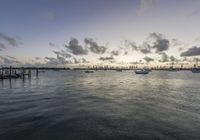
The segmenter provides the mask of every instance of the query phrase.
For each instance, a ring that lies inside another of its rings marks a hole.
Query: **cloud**
[[[127,55],[128,53],[127,49],[131,49],[133,51],[139,51],[144,54],[152,53],[151,52],[151,46],[146,42],[145,41],[142,45],[138,46],[137,46],[135,42],[128,40],[123,41],[125,42],[120,42],[126,47],[121,47],[121,49],[125,50],[124,55]]]
[[[149,37],[147,38],[149,39],[153,39],[154,43],[153,41],[153,45],[152,48],[155,48],[157,53],[165,51],[169,49],[169,45],[170,43],[168,39],[164,38],[164,36],[162,34],[158,33],[150,33]]]
[[[5,44],[1,43],[0,44],[0,49],[6,49],[6,48]]]
[[[46,57],[44,58],[48,61],[47,62],[46,64],[53,65],[57,65],[58,63],[57,59],[52,57]]]
[[[0,44],[1,48],[5,48],[6,47],[5,43],[9,45],[12,46],[18,46],[19,44],[19,43],[16,39],[16,38],[11,37],[5,34],[0,32],[0,41],[3,41],[4,43],[0,42]]]
[[[89,63],[89,61],[88,61],[84,58],[82,58],[82,63]]]
[[[144,42],[138,49],[141,53],[146,54],[151,53],[151,47],[148,43]]]
[[[66,60],[65,58],[58,55],[57,56],[56,58],[50,57],[45,57],[46,62],[45,66],[56,66],[61,65],[70,64],[73,63],[69,60]]]
[[[143,58],[147,63],[152,62],[150,61],[154,61],[154,59],[147,56]]]
[[[128,52],[126,51],[125,50],[124,55],[128,55]]]
[[[12,65],[21,64],[21,62],[17,60],[16,59],[16,58],[9,56],[6,57],[0,56],[0,59],[3,65]]]
[[[63,64],[61,65],[67,64],[70,62],[63,57],[58,55],[57,56],[58,64]]]
[[[141,62],[133,61],[135,62],[130,62],[130,64],[135,64],[133,65],[140,64],[141,64]]]
[[[114,60],[114,57],[112,56],[108,57],[100,57],[99,60],[102,61],[110,61]]]
[[[41,60],[43,58],[39,57],[35,57],[35,60]]]
[[[72,57],[71,54],[70,54],[63,50],[59,51],[53,51],[55,54],[63,57],[68,58]]]
[[[171,62],[177,61],[177,60],[174,56],[170,56],[169,58]]]
[[[170,44],[173,46],[179,46],[184,44],[179,40],[175,39],[172,39]]]
[[[69,42],[67,46],[65,43],[65,46],[72,54],[77,55],[84,55],[88,54],[88,53],[87,49],[84,48],[80,45],[79,44],[78,40],[76,38],[72,38]]]
[[[89,46],[90,51],[97,54],[104,54],[106,52],[107,48],[104,46],[99,46],[93,39],[89,38],[85,38],[84,43],[85,41],[85,44]]]
[[[115,50],[117,51],[111,51],[111,55],[116,56],[120,55],[119,54],[119,51]]]
[[[190,48],[186,51],[181,53],[182,58],[184,56],[188,56],[188,57],[192,56],[196,56],[200,55],[200,47],[192,46],[194,47]]]
[[[56,44],[52,42],[49,42],[49,46],[54,48],[58,48],[60,47]]]
[[[13,59],[16,60],[16,58],[8,55],[5,56],[9,58],[9,59]]]
[[[168,62],[169,60],[168,59],[168,55],[165,53],[160,53],[161,57],[161,60],[158,61],[163,62]]]
[[[78,60],[79,59],[73,58],[74,60],[74,64],[78,64],[82,62]]]
[[[137,52],[138,48],[135,42],[133,42],[129,40],[126,40],[124,41],[125,49],[127,49],[131,48],[132,50],[136,50]]]
[[[185,48],[180,47],[178,50],[180,52]]]

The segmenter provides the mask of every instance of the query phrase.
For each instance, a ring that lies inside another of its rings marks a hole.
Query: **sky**
[[[29,66],[51,66],[94,65],[125,65],[138,64],[142,63],[155,65],[159,64],[176,63],[189,63],[194,62],[200,58],[200,33],[199,29],[200,21],[200,0],[0,0],[0,65],[14,65],[18,66],[22,65]]]

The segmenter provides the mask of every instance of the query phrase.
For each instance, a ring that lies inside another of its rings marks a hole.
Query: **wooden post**
[[[31,70],[29,68],[28,73],[28,78],[31,78]]]
[[[12,72],[12,67],[10,65],[9,77],[11,80]]]
[[[25,70],[26,69],[22,68],[23,80],[25,77]]]
[[[36,70],[36,76],[38,79],[38,67]]]
[[[2,79],[4,79],[4,68],[2,66]]]

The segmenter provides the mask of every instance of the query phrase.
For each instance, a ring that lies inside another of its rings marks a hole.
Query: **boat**
[[[149,72],[149,70],[145,69],[138,69],[140,70],[135,70],[135,74],[148,74]]]
[[[194,68],[190,70],[193,72],[191,73],[200,73],[200,68]]]
[[[94,73],[94,71],[92,70],[86,70],[85,73]]]
[[[122,72],[122,69],[116,69],[116,72]]]
[[[170,68],[168,69],[167,70],[167,71],[172,72],[177,72],[178,70],[179,69]]]

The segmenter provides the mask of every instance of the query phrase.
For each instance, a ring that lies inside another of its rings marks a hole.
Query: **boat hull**
[[[137,71],[136,69],[135,74],[143,74],[144,75],[149,73],[149,71]]]
[[[200,73],[200,70],[192,70],[192,73]]]

